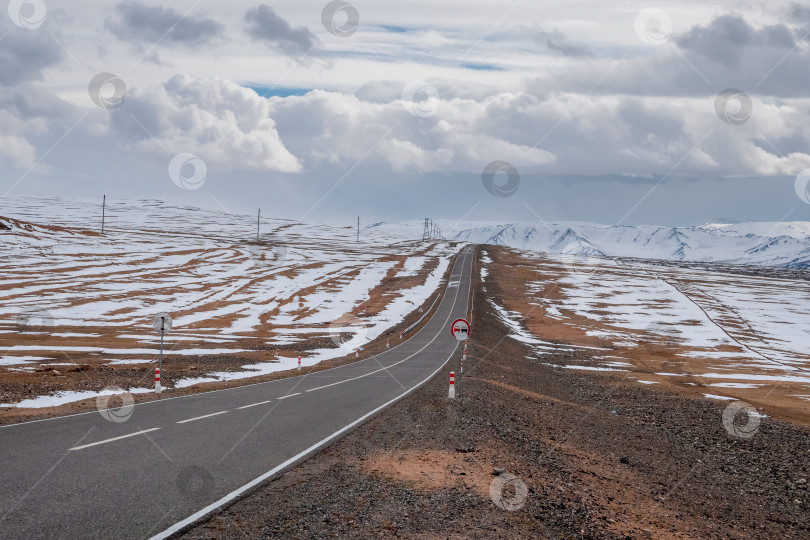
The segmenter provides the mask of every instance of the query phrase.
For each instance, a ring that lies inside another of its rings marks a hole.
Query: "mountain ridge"
[[[576,256],[621,257],[696,262],[711,262],[794,268],[810,268],[810,222],[788,222],[776,223],[747,221],[734,223],[709,223],[695,226],[621,225],[612,226],[580,222],[556,222],[552,223],[524,222],[493,224],[482,224],[468,228],[452,230],[449,240],[498,245],[549,253],[558,253]]]

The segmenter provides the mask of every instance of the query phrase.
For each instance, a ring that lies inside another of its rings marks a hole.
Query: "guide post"
[[[156,315],[153,324],[153,328],[160,333],[160,343],[159,364],[155,371],[155,392],[159,394],[162,390],[161,383],[162,358],[163,354],[163,342],[165,333],[171,329],[172,323],[171,317],[167,312],[163,312]]]

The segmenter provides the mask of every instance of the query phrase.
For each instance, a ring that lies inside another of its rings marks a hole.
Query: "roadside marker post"
[[[463,374],[463,365],[464,357],[462,357],[460,364],[460,374]]]
[[[359,358],[359,348],[355,350],[355,354],[356,358]]]
[[[455,372],[451,371],[450,373],[450,377],[449,390],[448,398],[453,399],[456,397],[455,394]]]
[[[298,360],[298,370],[300,373],[301,369],[301,358],[299,355]]]
[[[160,344],[159,365],[155,371],[155,393],[161,393],[162,389],[161,384],[162,359],[163,355],[163,347],[164,335],[172,328],[172,320],[170,314],[163,312],[156,315],[153,321],[153,328],[160,333]]]
[[[386,349],[388,349],[390,347],[389,342],[389,338],[386,338]]]

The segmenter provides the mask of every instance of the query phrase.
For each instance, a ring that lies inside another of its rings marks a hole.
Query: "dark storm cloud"
[[[22,121],[29,121],[33,119],[44,119],[53,124],[63,124],[76,121],[80,115],[79,109],[75,106],[62,100],[57,96],[45,90],[34,84],[23,85],[0,92],[0,107],[4,112]]]
[[[12,86],[42,78],[42,70],[59,62],[62,57],[62,51],[58,44],[46,33],[21,29],[14,26],[4,18],[0,17],[0,36],[4,36],[0,42],[0,86]]]
[[[755,27],[739,16],[725,15],[712,20],[709,24],[696,26],[672,39],[679,52],[671,52],[669,47],[653,48],[647,56],[627,55],[620,60],[589,60],[549,70],[547,77],[530,82],[528,88],[535,93],[558,91],[604,94],[627,94],[645,96],[711,96],[726,88],[733,87],[751,93],[785,98],[806,96],[810,81],[810,49],[796,45],[802,37],[801,31],[791,23]]]
[[[796,3],[792,3],[789,9],[789,15],[796,21],[806,22],[810,22],[810,6],[800,4]]]
[[[116,7],[117,18],[107,19],[105,25],[118,39],[139,43],[154,43],[158,42],[191,45],[197,45],[208,42],[222,32],[223,26],[214,20],[201,16],[185,15],[172,9],[158,6],[149,6],[135,2],[121,3]]]
[[[568,57],[589,57],[594,55],[591,49],[585,45],[572,41],[568,36],[557,30],[547,30],[537,27],[529,28],[529,33],[538,44],[550,51]]]
[[[746,20],[738,16],[722,16],[713,20],[709,25],[694,27],[684,34],[676,37],[675,42],[683,50],[701,56],[715,63],[738,66],[744,63],[749,53],[751,48],[765,48],[784,51],[792,49],[795,45],[792,31],[784,25],[772,25],[757,29],[753,28]]]
[[[276,13],[273,8],[267,5],[260,5],[249,10],[245,15],[245,20],[247,24],[247,32],[254,40],[268,43],[288,54],[298,54],[305,53],[314,47],[316,40],[315,36],[305,27],[294,28]]]

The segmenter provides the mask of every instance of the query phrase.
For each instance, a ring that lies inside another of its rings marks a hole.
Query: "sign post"
[[[160,346],[159,365],[155,372],[155,392],[159,394],[162,390],[161,383],[162,358],[163,354],[163,346],[164,334],[170,330],[172,326],[172,320],[170,314],[163,312],[156,315],[153,324],[153,328],[160,333]]]

